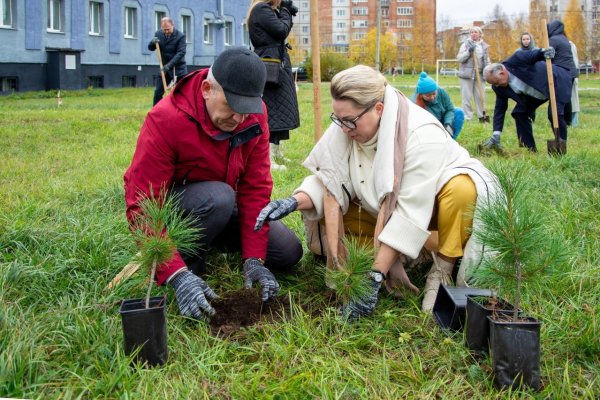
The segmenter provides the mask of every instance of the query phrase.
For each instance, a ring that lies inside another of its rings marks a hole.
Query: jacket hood
[[[547,24],[548,33],[549,37],[556,35],[563,34],[564,34],[564,25],[561,21],[557,20],[554,20]]]

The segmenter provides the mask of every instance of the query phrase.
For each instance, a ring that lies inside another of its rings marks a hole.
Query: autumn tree
[[[583,12],[580,7],[580,0],[570,0],[564,19],[565,31],[566,36],[574,43],[578,50],[579,56],[583,59],[588,59],[586,31],[587,31]]]
[[[485,34],[484,41],[490,45],[489,50],[489,56],[492,62],[497,62],[502,60],[513,53],[515,49],[515,43],[512,37],[512,29],[508,17],[502,10],[500,5],[496,4],[493,10],[491,17],[492,23],[485,26]]]
[[[364,39],[351,41],[349,51],[351,60],[356,64],[375,65],[375,60],[377,33],[376,29],[372,28],[368,33]],[[389,69],[396,65],[397,57],[397,49],[394,36],[391,32],[386,32],[380,35],[380,65],[383,70]]]
[[[530,0],[529,23],[529,31],[534,37],[536,42],[536,46],[540,47],[544,47],[543,38],[543,30],[547,28],[542,24],[542,20],[548,20],[548,11],[547,6],[545,0]]]
[[[413,22],[412,36],[406,38],[406,43],[408,47],[409,65],[418,70],[435,70],[436,49],[435,28],[433,14],[433,9],[429,2],[421,2],[415,9],[415,14]]]

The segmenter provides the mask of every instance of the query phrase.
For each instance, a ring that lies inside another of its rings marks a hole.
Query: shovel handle
[[[558,119],[558,115],[557,110],[555,89],[552,68],[552,64],[550,59],[546,59],[546,65],[548,80],[552,118],[553,129],[557,143],[558,143],[559,139],[558,126],[559,128]],[[544,45],[547,49],[549,46],[549,40],[546,20],[542,18],[543,30],[542,28],[543,35]]]
[[[477,56],[476,51],[473,51],[473,57],[475,73],[478,88],[480,96],[483,113],[484,117],[486,115],[485,110],[485,102],[483,85],[481,81],[481,78],[479,72],[478,60]]]
[[[160,68],[160,72],[163,85],[164,92],[167,93],[168,89],[167,87],[165,75],[163,69],[162,59],[161,54],[159,43],[156,43],[156,50]]]

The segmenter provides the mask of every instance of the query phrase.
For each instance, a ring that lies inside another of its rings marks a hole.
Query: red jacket
[[[131,225],[139,210],[138,203],[143,194],[148,195],[150,186],[154,194],[159,194],[162,186],[168,188],[203,181],[218,181],[228,183],[237,194],[237,201],[241,228],[242,258],[255,257],[264,259],[266,255],[268,228],[255,232],[253,228],[259,212],[269,201],[272,189],[269,154],[269,133],[266,108],[263,103],[263,114],[251,114],[231,134],[219,131],[212,123],[207,112],[201,90],[201,84],[208,74],[208,68],[188,74],[180,81],[172,93],[159,102],[148,114],[139,135],[135,152],[130,166],[124,176],[126,207],[126,215]],[[164,264],[156,276],[157,284],[161,285],[176,271],[186,265],[177,251],[171,260]]]

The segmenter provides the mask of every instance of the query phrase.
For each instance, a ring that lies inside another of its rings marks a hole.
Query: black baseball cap
[[[266,81],[266,69],[262,61],[254,52],[242,47],[235,47],[222,52],[216,59],[211,68],[212,74],[216,80],[222,87],[227,101],[232,110],[241,114],[263,114],[262,96]]]

